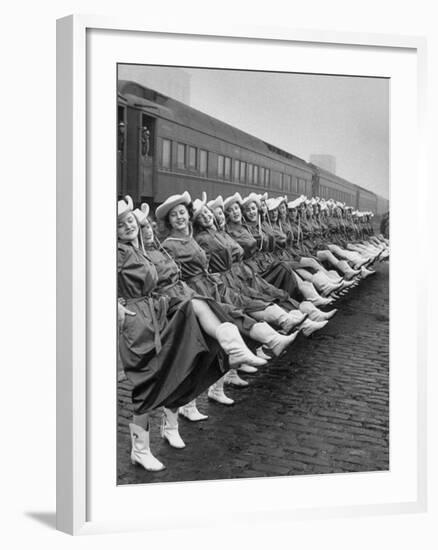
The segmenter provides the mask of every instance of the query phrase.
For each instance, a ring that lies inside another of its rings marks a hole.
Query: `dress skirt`
[[[227,369],[227,362],[221,359],[222,352],[218,344],[201,329],[190,302],[184,302],[163,296],[157,299],[148,297],[127,301],[126,307],[137,314],[133,316],[126,316],[124,325],[120,334],[120,353],[127,377],[133,383],[132,398],[135,414],[140,415],[161,406],[176,408],[187,403],[204,391],[222,376]],[[156,336],[158,329],[159,341]]]
[[[287,292],[289,296],[296,300],[302,300],[302,296],[298,286],[297,278],[291,266],[288,266],[287,263],[279,261],[274,255],[267,253],[261,251],[252,257],[251,260],[252,265],[265,280],[272,285]]]
[[[228,321],[234,323],[245,337],[249,338],[251,329],[257,321],[248,316],[246,312],[242,310],[242,304],[237,301],[235,295],[222,281],[216,274],[200,274],[185,281],[188,286],[201,296],[207,296],[213,300],[209,303],[211,308],[222,321],[221,315],[226,315]],[[264,309],[270,304],[264,304]]]

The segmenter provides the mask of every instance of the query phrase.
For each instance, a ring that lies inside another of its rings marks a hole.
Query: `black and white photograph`
[[[389,449],[389,276],[390,246],[389,219],[390,83],[389,78],[186,67],[119,64],[117,70],[117,152],[117,198],[117,298],[118,337],[117,386],[117,485],[389,471]]]

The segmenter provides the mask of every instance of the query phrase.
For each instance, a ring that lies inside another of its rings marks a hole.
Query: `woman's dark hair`
[[[186,207],[189,215],[189,219],[191,222],[193,215],[193,205],[191,201],[189,204],[180,203]],[[164,219],[164,224],[166,229],[170,231],[172,227],[169,220],[170,210],[166,215]]]

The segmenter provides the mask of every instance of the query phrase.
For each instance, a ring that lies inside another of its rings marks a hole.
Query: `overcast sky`
[[[141,71],[142,81],[145,85],[149,78],[151,87],[157,88],[161,80],[180,79],[183,86],[190,82],[190,102],[191,106],[307,160],[311,154],[327,154],[336,157],[336,173],[343,178],[369,189],[387,198],[389,194],[389,80],[385,79],[315,75],[196,69],[183,68],[185,75],[178,70],[136,66],[136,70]]]

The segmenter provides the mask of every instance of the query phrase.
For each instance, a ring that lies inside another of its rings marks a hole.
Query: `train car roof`
[[[320,175],[339,182],[340,183],[344,185],[351,186],[349,187],[354,186],[355,188],[359,187],[357,185],[331,172],[312,163],[311,164],[312,166],[316,172]]]
[[[287,160],[311,171],[309,163],[304,160],[260,139],[185,104],[135,82],[120,80],[119,85],[119,92],[134,106],[145,109],[151,113],[213,136],[224,141],[241,146],[269,157],[276,156],[280,162]]]
[[[125,105],[127,104],[127,100],[126,97],[124,97],[119,91],[118,93],[118,100],[119,102],[124,104]]]
[[[370,194],[378,198],[380,196],[375,193],[375,192],[358,185],[355,186],[359,189],[359,190]]]
[[[331,172],[316,165],[312,164],[314,168],[320,175],[325,176],[333,180],[336,180],[343,184],[351,187],[352,186],[359,190],[370,194],[376,197],[378,196],[376,193],[357,184],[351,182],[335,174],[331,173]]]

